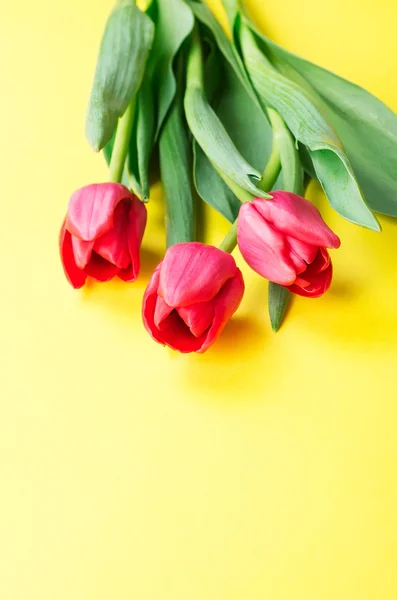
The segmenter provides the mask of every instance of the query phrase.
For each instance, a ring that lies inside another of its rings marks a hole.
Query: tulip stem
[[[269,117],[273,130],[273,142],[270,156],[258,186],[262,191],[270,192],[276,182],[281,170],[281,160],[279,148],[277,142],[277,133],[279,125],[280,117],[274,109],[268,107],[267,109]]]
[[[238,219],[236,219],[229,230],[225,237],[219,246],[219,250],[220,249],[231,254],[237,244],[237,225]]]
[[[111,182],[121,183],[123,175],[125,163],[127,158],[130,139],[134,120],[136,104],[136,97],[134,96],[127,108],[124,114],[119,120],[109,167],[109,178]]]

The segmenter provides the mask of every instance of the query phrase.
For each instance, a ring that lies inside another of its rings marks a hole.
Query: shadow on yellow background
[[[314,183],[309,193],[342,240],[342,248],[333,254],[336,275],[330,292],[320,300],[296,299],[280,332],[274,336],[267,321],[266,284],[243,266],[247,290],[242,306],[216,346],[204,356],[178,356],[153,343],[141,326],[140,305],[147,278],[164,251],[160,189],[155,189],[144,246],[143,277],[133,286],[113,282],[74,292],[64,280],[57,252],[58,231],[70,192],[83,184],[107,178],[103,160],[91,152],[84,138],[84,115],[102,29],[111,1],[54,3],[46,0],[20,4],[5,0],[0,9],[2,215],[0,220],[1,272],[1,392],[0,597],[5,600],[302,600],[394,600],[397,593],[397,500],[396,469],[397,225],[382,217],[383,234],[368,232],[341,220],[328,206]],[[389,0],[321,3],[311,0],[251,0],[250,5],[262,29],[283,45],[363,85],[397,110],[395,4]],[[228,227],[222,219],[209,212],[211,231],[207,240],[216,244]]]

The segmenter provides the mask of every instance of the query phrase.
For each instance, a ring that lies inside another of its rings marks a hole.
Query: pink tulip
[[[168,249],[164,258],[154,272],[150,280],[143,299],[143,319],[146,329],[157,342],[184,353],[194,352],[203,353],[216,341],[227,322],[238,308],[244,293],[244,284],[242,275],[231,255],[217,248],[199,243],[193,242],[176,244]]]
[[[72,286],[77,289],[83,286],[88,276],[101,282],[110,280],[116,275],[126,281],[133,281],[137,278],[140,268],[140,248],[146,224],[147,213],[145,205],[141,202],[123,185],[116,183],[91,184],[75,191],[70,199],[67,214],[60,233],[60,253],[66,277]]]
[[[253,270],[269,280],[287,287],[293,293],[309,297],[319,297],[329,288],[332,278],[332,263],[326,248],[337,248],[341,245],[339,238],[327,225],[316,208],[307,200],[295,194],[281,191],[272,192],[272,200],[257,198],[251,203],[243,204],[239,213],[237,234],[239,247],[243,257]]]

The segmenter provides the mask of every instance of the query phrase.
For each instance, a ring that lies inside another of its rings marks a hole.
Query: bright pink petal
[[[140,250],[147,220],[147,210],[145,204],[143,203],[134,196],[130,204],[128,232],[127,233],[129,251],[132,268],[132,277],[131,281],[134,281],[138,277],[140,270]]]
[[[154,340],[164,345],[166,344],[159,330],[154,323],[154,318],[158,294],[157,294],[160,276],[160,270],[162,263],[160,263],[152,275],[144,294],[142,306],[142,315],[144,326]]]
[[[128,224],[129,208],[130,201],[121,201],[117,206],[113,214],[114,223],[112,228],[103,235],[95,240],[94,250],[100,256],[120,269],[127,269],[130,264],[130,257],[128,245]]]
[[[199,352],[208,335],[206,333],[196,338],[174,308],[171,314],[162,322],[159,332],[166,345],[173,349],[183,353]]]
[[[86,186],[75,191],[70,199],[66,221],[66,227],[73,236],[86,241],[93,240],[104,234],[113,227],[113,214],[118,203],[123,200],[130,199],[132,196],[129,190],[123,185],[116,183],[105,183]]]
[[[72,236],[72,242],[73,252],[76,263],[79,268],[83,270],[86,266],[90,260],[92,253],[94,245],[94,241],[84,241],[79,239]]]
[[[304,287],[299,286],[294,284],[288,288],[292,293],[306,297],[316,298],[321,296],[327,291],[330,286],[332,279],[332,264],[330,264],[327,269],[318,274],[313,277],[308,285]]]
[[[198,338],[194,336],[174,308],[167,317],[163,312],[164,319],[160,320],[160,314],[156,314],[156,319],[161,321],[160,325],[161,329],[156,326],[155,319],[156,308],[158,303],[162,307],[162,299],[157,294],[160,277],[160,270],[162,263],[160,263],[151,278],[145,292],[143,300],[142,311],[143,320],[145,327],[155,341],[168,346],[183,353],[188,353],[196,351],[200,348],[206,336],[204,335]]]
[[[243,279],[240,269],[237,274],[224,285],[214,301],[215,310],[214,311],[214,317],[212,325],[208,332],[202,345],[198,352],[203,354],[217,340],[228,321],[238,308],[243,297],[245,288]]]
[[[225,282],[236,274],[237,268],[234,258],[229,254],[215,247],[196,242],[176,244],[168,249],[163,262],[160,275],[159,292],[168,305],[175,307],[182,307],[201,302],[205,302],[214,298]]]
[[[157,300],[155,309],[154,314],[154,323],[157,328],[161,330],[162,323],[170,314],[175,308],[168,306],[161,296],[157,296]]]
[[[208,302],[203,302],[190,305],[190,306],[178,308],[177,311],[192,333],[196,337],[200,337],[212,324],[214,316],[214,307],[215,299]]]
[[[241,208],[239,214],[237,232],[237,237],[239,248],[243,257],[252,269],[265,278],[276,283],[283,285],[289,285],[293,283],[296,276],[296,272],[294,264],[291,259],[289,246],[286,242],[286,238],[270,225],[266,221],[257,210],[253,203],[244,203]]]
[[[311,263],[315,258],[317,254],[318,250],[318,246],[314,246],[312,245],[292,237],[286,237],[291,249],[295,255],[307,265]]]
[[[320,213],[312,203],[298,195],[288,192],[280,191],[272,192],[272,200],[266,200],[258,198],[254,199],[253,203],[259,212],[267,221],[284,234],[315,246],[324,246],[328,248],[339,248],[340,244],[340,240],[336,234],[332,231],[324,221]]]
[[[116,275],[117,275],[120,269],[117,266],[110,263],[100,256],[93,251],[89,264],[85,268],[85,273],[89,276],[96,280],[101,282],[105,282],[110,280]]]
[[[71,234],[67,231],[64,222],[61,228],[59,240],[60,252],[62,262],[65,274],[70,284],[76,289],[81,288],[85,283],[87,275],[81,270],[77,266],[74,256],[73,251]]]
[[[309,266],[308,264],[306,271],[301,276],[297,278],[293,285],[289,287],[290,291],[296,294],[307,297],[319,297],[327,291],[332,281],[332,265],[331,260],[327,251],[325,248],[320,248],[313,262]]]

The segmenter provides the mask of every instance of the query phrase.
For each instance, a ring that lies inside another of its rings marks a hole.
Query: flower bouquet
[[[86,135],[94,151],[102,151],[109,165],[108,182],[90,184],[72,193],[60,236],[60,253],[66,277],[74,288],[81,288],[89,277],[104,282],[116,276],[131,283],[140,275],[140,248],[150,207],[150,188],[159,173],[164,191],[167,251],[150,279],[142,301],[143,324],[154,340],[181,352],[204,352],[215,342],[241,302],[244,292],[244,279],[231,254],[237,244],[244,260],[258,275],[269,281],[269,314],[273,331],[279,330],[291,293],[314,299],[325,293],[332,283],[332,262],[328,250],[340,247],[340,238],[330,229],[315,206],[304,197],[307,186],[313,178],[319,181],[332,207],[353,225],[381,231],[375,212],[397,217],[397,116],[370,93],[328,71],[286,51],[258,31],[240,0],[223,0],[229,26],[226,32],[202,0],[152,0],[144,11],[132,0],[118,1],[106,23],[87,112]],[[228,233],[216,248],[197,241],[197,204],[204,200],[232,223]]]

